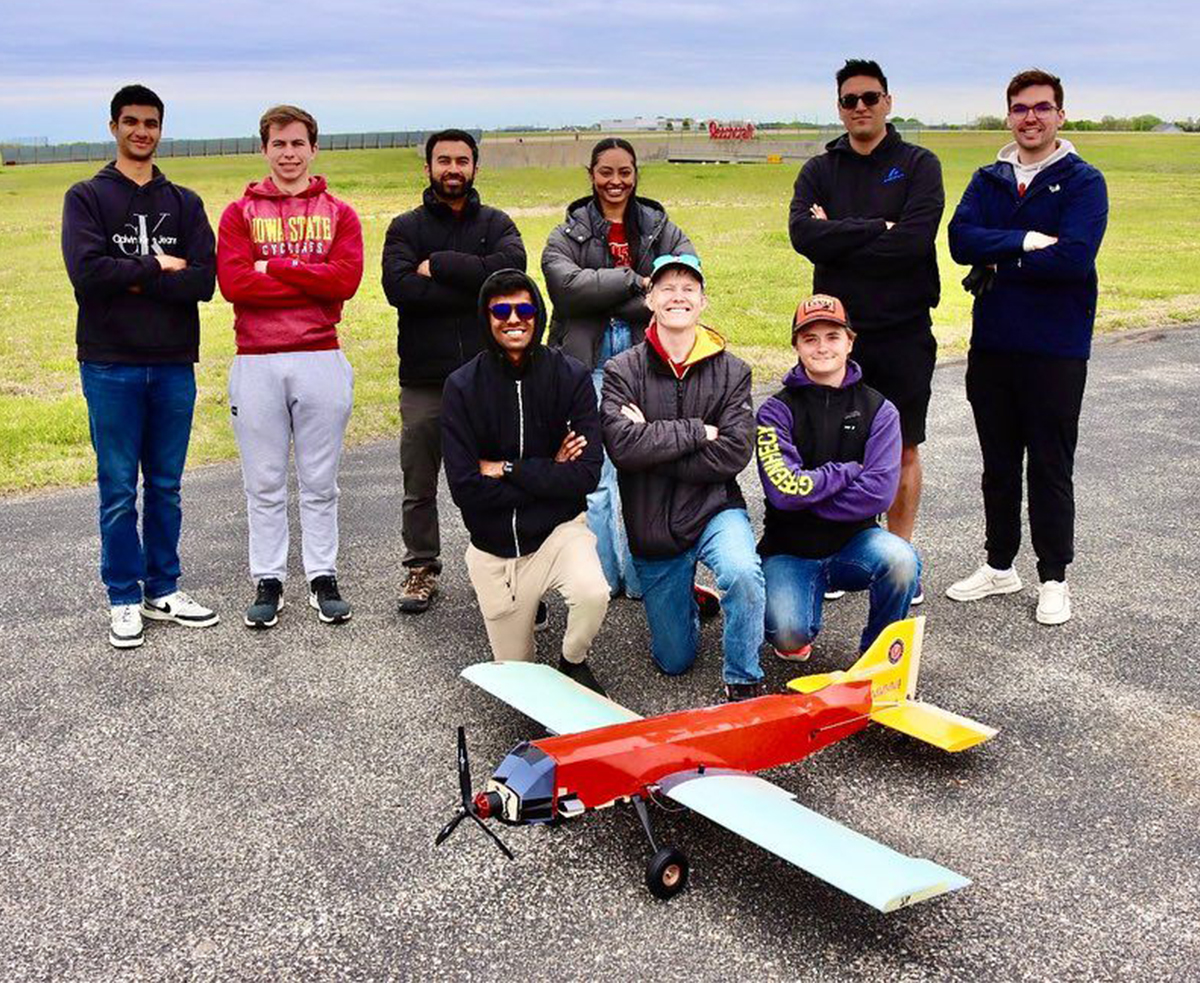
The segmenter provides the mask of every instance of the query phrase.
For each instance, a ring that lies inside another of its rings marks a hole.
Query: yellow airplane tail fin
[[[948,751],[960,751],[990,739],[998,731],[988,726],[915,699],[925,618],[920,617],[892,623],[882,632],[868,650],[849,670],[800,677],[788,683],[789,688],[809,694],[834,683],[871,679],[873,707],[870,715],[872,720]]]

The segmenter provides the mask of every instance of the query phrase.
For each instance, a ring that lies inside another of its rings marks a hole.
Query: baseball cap
[[[800,303],[794,317],[792,327],[792,339],[796,333],[810,324],[820,322],[832,323],[852,331],[850,323],[843,304],[838,298],[823,294],[816,294]]]
[[[699,258],[692,254],[663,254],[654,260],[650,276],[651,282],[655,282],[665,270],[672,268],[684,268],[694,274],[703,285],[704,277]]]

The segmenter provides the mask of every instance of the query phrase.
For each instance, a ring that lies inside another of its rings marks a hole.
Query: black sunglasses
[[[507,322],[514,310],[521,321],[527,321],[533,319],[537,311],[536,305],[530,303],[522,302],[517,304],[505,303],[496,303],[489,307],[491,314],[499,320]]]
[[[853,110],[857,105],[860,99],[866,107],[873,107],[877,105],[886,93],[879,91],[868,91],[860,94],[846,94],[839,97],[838,102],[842,109]]]

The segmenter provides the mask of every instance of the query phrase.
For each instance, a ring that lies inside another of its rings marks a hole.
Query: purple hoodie
[[[901,449],[901,438],[898,411],[890,401],[884,400],[875,416],[867,439],[863,462],[830,462],[812,469],[806,467],[793,441],[793,418],[791,410],[785,402],[773,396],[765,401],[757,412],[756,460],[768,505],[784,511],[809,510],[815,517],[836,522],[858,522],[882,513],[892,504],[899,484]],[[784,387],[797,388],[815,386],[798,363],[783,379]],[[862,379],[861,368],[849,360],[841,388],[852,386]]]

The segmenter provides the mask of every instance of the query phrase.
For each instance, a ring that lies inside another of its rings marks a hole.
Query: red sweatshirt
[[[363,274],[363,244],[360,220],[350,206],[327,193],[324,177],[311,177],[308,188],[292,196],[280,191],[270,178],[249,185],[243,197],[226,208],[220,221],[217,254],[217,271],[221,294],[234,305],[237,348],[239,355],[335,349],[339,347],[336,326],[341,317],[342,303],[355,294]],[[267,273],[256,272],[254,262],[267,259]]]

